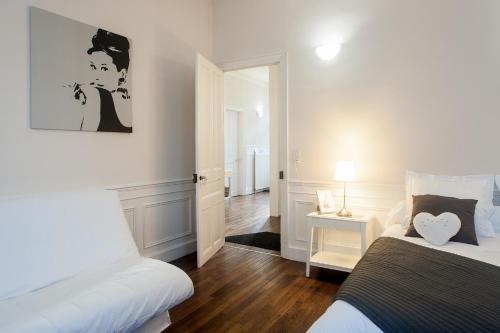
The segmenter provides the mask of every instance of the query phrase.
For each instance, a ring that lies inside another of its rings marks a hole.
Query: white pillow
[[[453,197],[461,199],[474,199],[478,200],[476,207],[474,219],[476,232],[477,236],[488,237],[495,237],[495,231],[490,219],[494,211],[493,201],[494,181],[494,175],[454,176],[444,176],[412,172],[407,170],[406,179],[406,204],[405,215],[402,224],[405,228],[409,226],[412,213],[412,195],[423,195],[427,194]]]
[[[490,219],[496,232],[499,233],[500,233],[500,206],[495,206],[495,210],[491,218]]]
[[[388,228],[389,226],[397,224],[401,224],[403,219],[405,216],[405,200],[402,200],[396,204],[389,212],[387,218],[387,219],[384,225],[384,228]]]

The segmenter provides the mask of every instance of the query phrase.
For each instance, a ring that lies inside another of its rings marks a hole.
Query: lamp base
[[[343,207],[341,210],[336,213],[337,216],[342,217],[352,217],[352,213],[345,208],[347,207]]]

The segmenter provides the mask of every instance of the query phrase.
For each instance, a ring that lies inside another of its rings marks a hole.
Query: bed
[[[500,332],[500,207],[494,207],[493,203],[499,204],[499,194],[495,190],[495,175],[446,176],[406,171],[406,198],[392,209],[385,224],[386,229],[380,237],[376,239],[333,297],[333,303],[321,317],[314,323],[309,332],[442,332]],[[500,176],[496,176],[496,188],[500,190]]]
[[[387,238],[398,239],[411,244],[415,244],[421,247],[429,248],[454,254],[464,257],[474,259],[478,261],[500,267],[500,234],[495,238],[480,237],[478,246],[454,242],[450,242],[442,246],[433,246],[424,239],[404,236],[405,230],[399,224],[390,226],[386,229],[382,236]],[[318,320],[313,325],[308,331],[312,333],[323,332],[382,332],[382,330],[376,325],[362,312],[347,302],[342,300],[336,300]],[[498,302],[498,316],[500,316],[500,299]]]
[[[58,332],[161,332],[170,324],[169,309],[192,296],[194,291],[192,280],[180,269],[163,261],[142,257],[139,253],[124,216],[117,192],[99,189],[84,190],[39,194],[0,199],[0,261],[2,265],[0,276],[0,332],[47,333]]]

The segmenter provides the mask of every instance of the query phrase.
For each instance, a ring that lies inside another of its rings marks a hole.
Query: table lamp
[[[355,165],[353,161],[338,161],[336,165],[335,177],[335,181],[339,181],[344,182],[344,191],[343,208],[337,212],[337,216],[344,217],[351,217],[352,213],[346,209],[346,204],[345,206],[346,198],[346,182],[354,182],[357,178]]]

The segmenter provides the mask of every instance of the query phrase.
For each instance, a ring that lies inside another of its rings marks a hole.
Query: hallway
[[[232,198],[225,200],[225,210],[226,232],[226,236],[252,233],[268,231],[275,233],[280,233],[280,217],[269,217],[269,192],[260,192],[252,195],[232,197]]]

